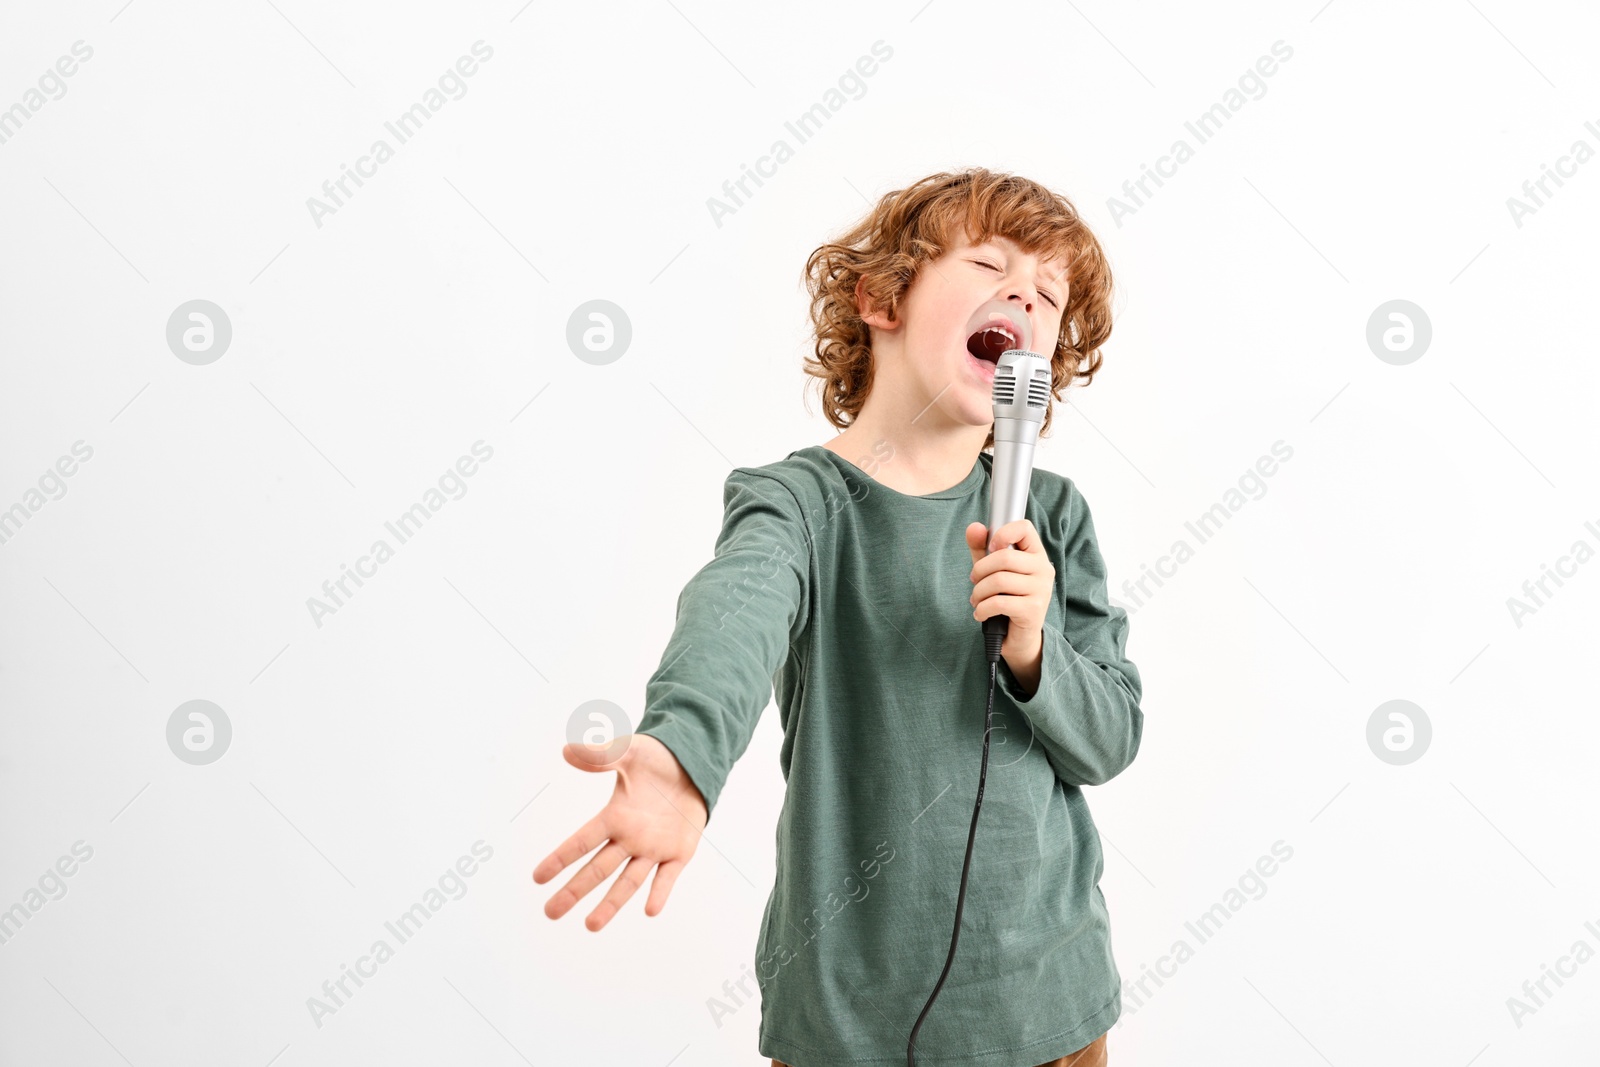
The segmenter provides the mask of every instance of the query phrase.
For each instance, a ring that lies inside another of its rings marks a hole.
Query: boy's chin
[[[993,426],[994,412],[992,401],[988,392],[975,389],[971,396],[963,399],[959,406],[960,410],[955,417],[966,426],[987,428]]]

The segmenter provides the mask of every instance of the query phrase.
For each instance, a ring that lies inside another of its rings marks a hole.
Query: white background
[[[0,147],[4,205],[0,508],[12,508],[81,439],[94,455],[0,547],[0,909],[16,905],[78,840],[94,853],[0,949],[0,1062],[8,1064],[749,1064],[759,1060],[754,1002],[716,1025],[706,1003],[748,967],[772,874],[781,733],[770,708],[663,915],[643,917],[644,891],[599,935],[581,925],[600,892],[552,923],[530,869],[609,796],[611,776],[585,776],[559,759],[569,716],[585,700],[610,699],[634,716],[672,627],[676,592],[709,559],[729,467],[769,463],[834,433],[805,389],[804,258],[884,195],[934,171],[977,165],[1024,174],[1072,198],[1108,248],[1117,280],[1117,324],[1098,380],[1060,405],[1039,464],[1073,477],[1091,504],[1114,595],[1167,552],[1280,439],[1294,456],[1133,615],[1128,652],[1143,672],[1146,727],[1138,760],[1089,799],[1106,845],[1105,891],[1121,973],[1137,980],[1280,839],[1294,856],[1150,997],[1125,997],[1113,1064],[1569,1064],[1595,1045],[1600,962],[1587,962],[1518,1026],[1506,1001],[1600,926],[1593,653],[1600,564],[1588,562],[1517,626],[1506,603],[1580,540],[1599,546],[1593,316],[1600,160],[1587,163],[1518,227],[1506,202],[1600,123],[1593,10],[1576,3],[1080,4],[812,3],[781,10],[684,0],[610,6],[111,3],[9,6],[0,20],[0,107],[12,107],[81,39],[94,55]],[[454,899],[319,1028],[305,1004],[480,839],[495,851]],[[494,56],[320,228],[305,205],[481,39]],[[481,438],[494,456],[320,628],[306,605]],[[1117,221],[1109,203],[1281,39],[1294,55],[1138,211]],[[192,698],[219,704],[234,728],[223,759],[191,767],[167,748],[167,719]],[[167,318],[192,298],[219,304],[234,333],[220,360],[191,366],[166,345]],[[621,359],[596,367],[567,347],[568,316],[594,298],[624,308],[634,335]],[[1422,758],[1394,767],[1367,747],[1367,720],[1392,698],[1419,704],[1434,732]],[[1367,346],[1368,316],[1394,298],[1425,309],[1433,340],[1419,360],[1393,366]],[[881,39],[894,54],[807,144],[784,131]],[[705,203],[783,136],[796,153],[719,227]]]

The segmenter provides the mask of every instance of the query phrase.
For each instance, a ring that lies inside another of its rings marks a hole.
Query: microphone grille
[[[993,383],[993,404],[998,407],[1010,407],[1015,400],[1016,386],[1015,372],[1013,367],[999,367]]]
[[[1049,369],[1036,370],[1031,376],[1029,381],[1027,402],[1029,406],[1043,409],[1048,406],[1050,379]]]
[[[1036,364],[1027,369],[1027,380],[1022,401],[1028,407],[1044,409],[1048,406],[1050,391],[1050,371],[1048,366],[1040,366]],[[1012,407],[1018,399],[1017,363],[999,366],[993,384],[993,402],[996,407]]]

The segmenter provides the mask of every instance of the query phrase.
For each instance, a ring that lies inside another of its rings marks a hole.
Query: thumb
[[[978,563],[987,553],[987,546],[988,532],[985,525],[978,522],[970,523],[966,530],[966,541],[972,556],[973,563]]]
[[[578,769],[591,772],[605,772],[619,769],[629,750],[633,734],[617,736],[607,743],[569,743],[563,746],[562,755],[566,762]]]

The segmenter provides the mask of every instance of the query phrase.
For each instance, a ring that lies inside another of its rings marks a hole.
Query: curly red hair
[[[1075,383],[1090,384],[1102,364],[1100,350],[1112,332],[1112,278],[1106,254],[1070,200],[1026,178],[976,167],[953,173],[940,172],[883,195],[866,217],[836,240],[819,246],[808,258],[804,272],[815,336],[815,355],[805,357],[804,373],[816,379],[827,420],[841,430],[851,423],[864,405],[873,381],[870,329],[860,316],[856,296],[858,281],[867,297],[894,321],[900,304],[924,264],[940,257],[967,235],[976,243],[997,235],[1007,237],[1028,253],[1068,262],[1068,296],[1051,359],[1053,398]],[[1047,409],[1041,433],[1048,434],[1054,405]],[[983,449],[994,445],[992,428]]]

